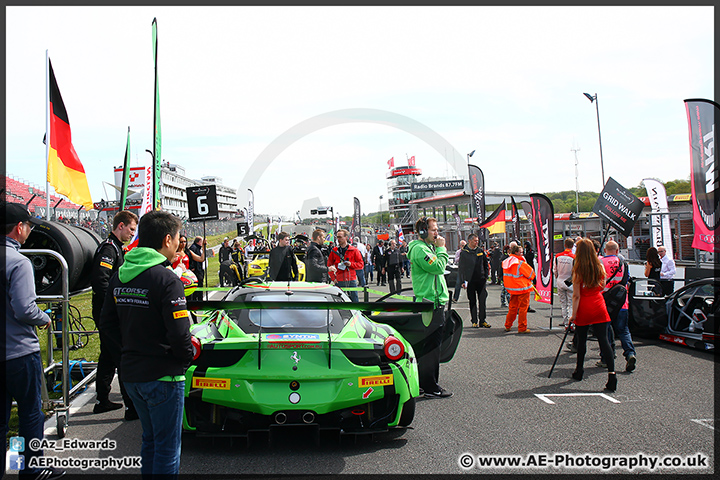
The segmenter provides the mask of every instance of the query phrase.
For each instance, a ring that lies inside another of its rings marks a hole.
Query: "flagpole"
[[[50,134],[49,97],[49,54],[46,48],[46,136],[45,149],[46,171],[46,220],[50,222],[50,208],[49,175],[49,158]]]

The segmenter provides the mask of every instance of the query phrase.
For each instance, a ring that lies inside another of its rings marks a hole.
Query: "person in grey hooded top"
[[[33,457],[42,457],[43,451],[31,448],[30,439],[42,439],[44,435],[44,415],[41,408],[41,383],[43,379],[43,369],[38,338],[34,327],[47,328],[52,320],[37,306],[33,268],[29,259],[18,251],[34,227],[30,222],[30,214],[25,206],[17,203],[8,203],[0,206],[4,228],[5,261],[0,263],[5,270],[4,275],[0,275],[5,296],[5,336],[3,361],[0,368],[4,377],[3,409],[0,422],[3,435],[7,435],[11,403],[14,397],[18,405],[19,435],[27,440],[23,469],[18,465],[11,465],[12,470],[21,470],[22,477],[60,478],[66,471],[52,469],[28,468]],[[1,472],[5,472],[5,455],[3,455]]]

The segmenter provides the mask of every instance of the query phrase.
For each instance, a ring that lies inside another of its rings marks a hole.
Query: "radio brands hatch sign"
[[[436,181],[426,182],[417,182],[411,184],[411,191],[414,192],[430,191],[439,190],[447,190],[464,189],[464,181],[461,179],[457,180]]]

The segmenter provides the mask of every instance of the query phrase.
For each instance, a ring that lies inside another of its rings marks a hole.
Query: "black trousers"
[[[100,346],[100,352],[97,363],[96,372],[96,393],[98,402],[105,402],[109,400],[109,394],[111,390],[111,386],[116,370],[119,378],[120,374],[121,356],[121,348],[98,327],[99,332]],[[123,382],[119,381],[120,389],[124,405],[130,410],[135,410],[134,406],[124,387]],[[93,317],[96,322],[96,328],[100,315],[101,307],[93,305]]]
[[[386,283],[386,274],[387,270],[383,267],[376,267],[377,276],[377,285],[384,284]]]
[[[436,392],[440,391],[440,387],[438,383],[439,375],[439,367],[442,341],[445,324],[445,308],[442,306],[432,311],[432,319],[429,326],[426,327],[427,335],[416,353],[418,357],[419,381],[420,388],[427,392]]]
[[[394,265],[389,265],[386,270],[387,274],[387,278],[389,285],[390,293],[394,293],[398,292],[402,289],[401,280],[401,264],[396,264]]]
[[[486,283],[486,279],[474,282],[468,282],[467,293],[471,315],[471,323],[481,323],[486,321],[486,302],[487,296]]]
[[[609,322],[596,324],[580,326],[575,326],[575,335],[574,340],[577,340],[577,360],[576,367],[578,371],[583,369],[584,359],[587,349],[587,332],[592,325],[594,334],[598,341],[602,354],[602,358],[606,359],[608,372],[615,372],[614,357],[609,342],[607,329],[611,326]]]
[[[503,277],[503,273],[502,269],[500,265],[496,266],[498,267],[492,266],[491,269],[491,278],[492,284],[497,284]]]

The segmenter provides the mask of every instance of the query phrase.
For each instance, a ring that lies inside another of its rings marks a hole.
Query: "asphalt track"
[[[400,437],[322,439],[316,444],[302,432],[287,433],[273,443],[248,446],[242,441],[198,439],[191,435],[183,436],[181,474],[283,475],[316,474],[566,474],[645,473],[706,475],[715,473],[715,446],[714,354],[655,340],[634,338],[639,363],[634,373],[626,373],[618,341],[618,390],[614,393],[603,392],[607,371],[594,366],[600,355],[596,341],[591,338],[585,365],[586,378],[579,383],[569,379],[576,360],[564,347],[551,379],[547,376],[565,330],[558,328],[549,329],[551,306],[530,301],[537,312],[529,314],[530,333],[504,332],[504,310],[500,307],[498,286],[489,286],[488,317],[491,329],[470,329],[469,310],[464,292],[456,306],[466,324],[455,359],[441,367],[440,384],[455,394],[449,399],[419,399],[413,426]],[[139,455],[141,432],[139,421],[123,422],[121,411],[93,415],[94,385],[73,401],[67,439],[116,440],[115,450],[70,450],[44,453],[61,458],[101,458]],[[699,458],[700,467],[650,467],[651,459],[674,455],[682,461],[684,457]],[[503,455],[521,460],[525,466],[478,466],[481,461],[502,461]],[[91,468],[84,473],[139,473],[138,469],[119,470]],[[54,418],[46,423],[46,439],[57,439]],[[116,383],[110,398],[121,402]],[[558,325],[559,306],[553,309],[553,324]],[[70,468],[69,473],[82,473],[80,468]],[[602,468],[614,460],[616,468]],[[404,286],[410,286],[410,279],[403,279]],[[644,462],[631,468],[629,462]],[[388,287],[372,287],[386,292]]]

